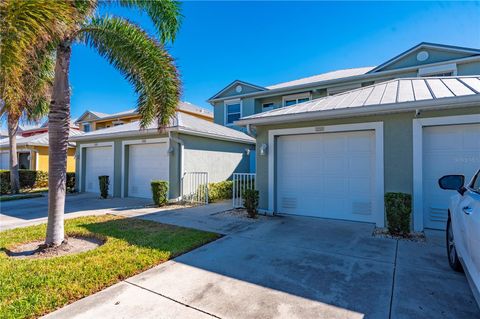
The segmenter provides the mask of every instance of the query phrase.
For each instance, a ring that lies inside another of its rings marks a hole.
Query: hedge
[[[389,192],[390,193],[385,193],[385,205],[389,232],[394,235],[407,234],[410,232],[410,228],[412,205],[411,196],[410,194]]]
[[[230,199],[232,198],[233,188],[233,182],[231,181],[223,181],[221,182],[213,183],[209,183],[208,186],[208,198],[209,202],[215,202],[221,200]]]
[[[41,188],[48,187],[48,172],[31,170],[23,170],[19,170],[20,188],[23,189],[28,189]],[[10,192],[10,174],[9,170],[0,170],[0,194],[6,194]],[[75,173],[67,173],[67,191],[72,192],[75,190]]]

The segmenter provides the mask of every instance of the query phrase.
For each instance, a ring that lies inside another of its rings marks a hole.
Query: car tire
[[[446,237],[447,254],[450,267],[454,270],[458,272],[462,272],[463,271],[461,263],[458,256],[455,244],[453,232],[450,215],[447,222]]]

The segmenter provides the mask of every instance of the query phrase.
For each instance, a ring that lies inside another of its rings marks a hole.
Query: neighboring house
[[[17,149],[19,168],[22,169],[27,169],[43,171],[47,172],[49,167],[48,160],[49,157],[48,152],[49,141],[48,140],[48,132],[31,135],[28,130],[21,132],[28,132],[26,137],[17,134]],[[0,140],[0,169],[9,169],[9,138]],[[67,158],[67,172],[75,172],[75,143],[69,143]],[[81,134],[83,133],[76,129],[70,129],[70,137]]]
[[[468,179],[480,166],[480,50],[427,43],[422,43],[376,67],[337,71],[263,88],[237,80],[209,100],[214,106],[215,122],[227,125],[243,126],[256,135],[257,149],[257,169],[256,184],[260,194],[260,208],[270,213],[301,215],[370,222],[385,226],[384,192],[403,192],[413,195],[413,228],[419,232],[425,228],[445,229],[449,194],[438,187],[437,179],[446,174],[464,174]]]
[[[164,131],[159,131],[155,123],[141,131],[138,120],[123,124],[93,131],[71,138],[77,145],[77,188],[82,192],[99,192],[98,176],[107,174],[110,178],[109,194],[116,197],[129,197],[152,198],[150,181],[155,180],[169,180],[169,198],[173,200],[179,199],[181,195],[181,181],[185,172],[207,172],[210,183],[229,179],[234,172],[249,172],[250,155],[255,143],[253,138],[239,131],[215,124],[211,120],[202,118],[206,112],[202,111],[199,116],[179,110]]]
[[[141,118],[137,111],[133,109],[113,114],[109,114],[92,111],[86,111],[74,122],[79,125],[80,131],[89,132],[97,130],[125,124],[137,121]],[[189,114],[208,121],[213,121],[213,116],[212,112],[187,102],[180,102],[177,110],[182,113]]]

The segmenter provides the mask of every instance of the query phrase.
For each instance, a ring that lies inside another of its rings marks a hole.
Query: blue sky
[[[192,2],[182,2],[183,24],[177,39],[168,49],[175,59],[183,82],[183,100],[208,108],[207,99],[236,78],[260,85],[268,85],[338,69],[377,65],[423,41],[470,47],[480,48],[480,2],[257,2]],[[121,75],[93,50],[81,45],[74,45],[71,62],[72,118],[78,117],[87,109],[108,113],[117,112],[135,107],[136,97],[130,85]],[[152,34],[153,28],[147,16],[138,12],[110,6],[101,8],[98,13],[124,16],[138,23]]]

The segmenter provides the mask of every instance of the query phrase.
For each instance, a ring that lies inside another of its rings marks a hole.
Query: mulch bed
[[[390,234],[387,228],[376,228],[373,232],[373,237],[384,238],[399,240],[404,240],[418,242],[425,242],[426,240],[425,234],[423,232],[419,232],[404,234],[400,234],[396,235]]]

